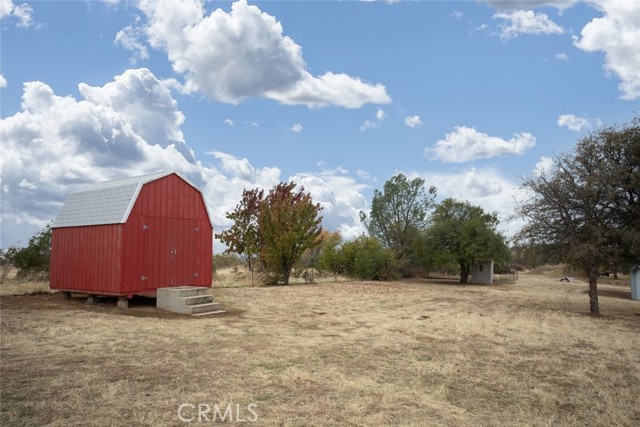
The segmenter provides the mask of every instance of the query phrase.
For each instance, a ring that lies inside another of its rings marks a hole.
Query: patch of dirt
[[[72,298],[65,298],[62,293],[41,293],[28,295],[6,296],[0,298],[0,310],[9,309],[38,310],[77,310],[107,314],[145,318],[174,319],[198,319],[189,315],[165,311],[157,308],[155,298],[140,296],[135,296],[129,300],[129,309],[123,309],[117,308],[117,297],[99,297],[97,302],[93,304],[87,304],[87,296],[72,294]],[[227,317],[238,316],[242,314],[242,310],[223,308],[225,313],[215,315],[215,317]]]
[[[631,295],[630,290],[607,289],[598,289],[598,297],[607,297],[625,299],[631,300]],[[588,289],[583,292],[588,295]]]

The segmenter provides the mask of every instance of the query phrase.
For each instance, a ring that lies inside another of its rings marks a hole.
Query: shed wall
[[[471,268],[472,283],[485,284],[493,284],[494,261],[487,261],[486,262],[482,262],[472,265]]]
[[[56,289],[90,293],[109,294],[120,294],[122,286],[122,257],[123,237],[121,224],[111,224],[107,225],[57,228],[52,229],[52,245],[50,269],[50,288]]]
[[[143,187],[124,227],[124,290],[129,293],[137,293],[162,287],[191,285],[196,286],[210,286],[212,279],[211,263],[213,232],[201,193],[174,174],[147,184]]]
[[[636,266],[630,270],[631,297],[634,300],[640,300],[640,267]]]

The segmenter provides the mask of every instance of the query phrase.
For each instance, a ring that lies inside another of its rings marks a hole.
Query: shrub
[[[376,238],[363,235],[352,241],[345,243],[340,249],[338,253],[338,257],[343,266],[343,269],[346,274],[352,277],[365,280],[388,280],[396,278],[398,275],[393,254],[389,249],[384,248]]]
[[[27,277],[40,276],[46,280],[48,277],[50,261],[51,241],[51,229],[49,224],[43,230],[31,237],[27,247],[23,248],[10,247],[5,254],[6,259],[16,268],[18,277]]]

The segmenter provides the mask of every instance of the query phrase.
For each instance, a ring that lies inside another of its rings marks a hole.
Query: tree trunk
[[[589,277],[589,290],[590,308],[590,312],[591,316],[595,317],[599,317],[599,307],[597,287],[598,272],[590,272]]]
[[[462,262],[460,263],[461,269],[461,275],[460,284],[464,284],[468,283],[468,277],[470,273],[470,268],[468,264]]]
[[[292,266],[289,266],[288,263],[284,262],[283,265],[283,276],[284,286],[289,285],[289,280],[292,268]]]

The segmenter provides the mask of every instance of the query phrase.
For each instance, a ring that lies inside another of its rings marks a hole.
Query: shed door
[[[148,217],[145,219],[144,246],[144,265],[145,275],[151,288],[187,285],[194,283],[194,263],[198,228],[195,220]]]

